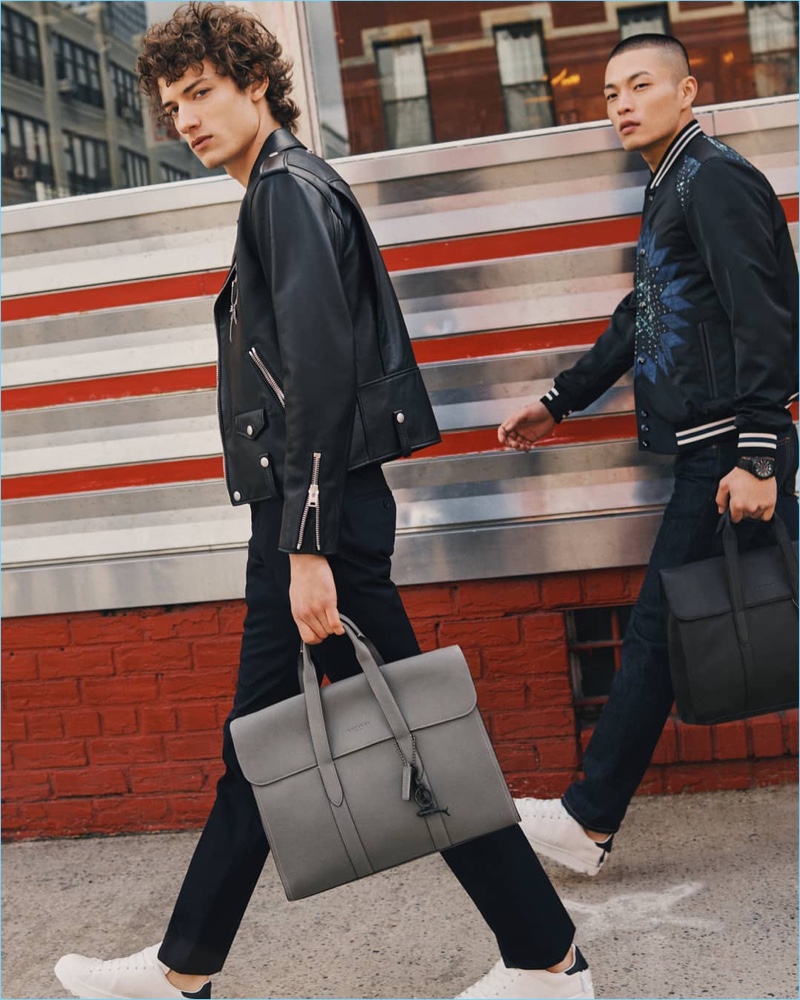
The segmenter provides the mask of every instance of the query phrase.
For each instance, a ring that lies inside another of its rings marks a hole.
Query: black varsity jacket
[[[639,447],[661,453],[675,453],[737,435],[741,455],[774,455],[776,440],[792,424],[787,405],[797,397],[798,269],[784,213],[771,185],[762,174],[734,150],[704,133],[694,119],[674,139],[646,187],[633,290],[618,306],[607,329],[591,349],[572,368],[558,375],[542,402],[557,420],[588,406],[633,366]]]

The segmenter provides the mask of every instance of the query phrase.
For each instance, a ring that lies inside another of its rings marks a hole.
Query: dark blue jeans
[[[659,571],[710,557],[718,519],[715,498],[720,480],[734,467],[737,457],[736,441],[712,445],[677,457],[674,468],[675,485],[652,551],[646,575],[623,641],[621,663],[606,704],[582,760],[585,778],[570,785],[562,800],[567,811],[587,829],[611,834],[618,830],[630,802],[650,762],[674,700],[668,661],[667,642],[659,588]],[[797,538],[798,507],[795,486],[798,463],[798,439],[793,427],[791,433],[778,442],[776,475],[778,490],[777,510],[792,538]],[[760,522],[748,522],[736,530],[742,547],[768,544],[772,536],[769,527]]]

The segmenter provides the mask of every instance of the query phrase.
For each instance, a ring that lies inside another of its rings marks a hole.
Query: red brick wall
[[[3,815],[5,836],[15,838],[195,828],[204,821],[219,772],[220,732],[232,694],[244,608],[239,602],[11,619],[3,621]],[[580,732],[573,708],[563,610],[572,607],[632,603],[642,576],[638,570],[616,570],[405,588],[402,595],[424,649],[458,642],[465,651],[478,689],[481,708],[512,789],[516,795],[559,795],[576,773],[589,731]],[[647,793],[739,788],[797,780],[797,712],[706,728],[684,726],[671,718],[641,789]]]

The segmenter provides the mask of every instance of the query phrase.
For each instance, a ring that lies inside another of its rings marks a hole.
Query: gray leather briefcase
[[[253,788],[267,836],[288,900],[299,899],[517,823],[519,819],[478,710],[474,686],[462,651],[456,645],[380,666],[372,650],[354,624],[342,617],[363,672],[320,689],[307,645],[301,651],[304,693],[233,721],[231,730],[240,766]]]

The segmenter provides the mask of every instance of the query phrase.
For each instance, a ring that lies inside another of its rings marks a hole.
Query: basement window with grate
[[[566,621],[574,701],[578,720],[583,723],[591,724],[598,718],[606,701],[614,675],[620,664],[622,641],[632,609],[632,605],[624,606],[584,608],[566,612]]]

